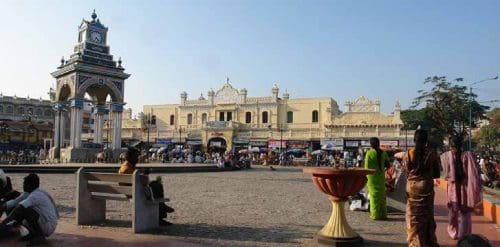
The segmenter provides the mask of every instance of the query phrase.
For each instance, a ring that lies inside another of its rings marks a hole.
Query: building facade
[[[151,138],[159,140],[191,145],[200,145],[202,150],[230,150],[242,148],[263,147],[274,149],[286,148],[313,149],[319,149],[321,145],[330,142],[342,143],[342,148],[346,147],[346,141],[356,138],[360,146],[362,139],[377,136],[384,140],[398,141],[402,124],[399,114],[399,105],[397,104],[393,115],[385,115],[380,112],[380,101],[372,102],[363,97],[352,102],[348,102],[346,112],[341,114],[337,102],[329,97],[307,98],[293,98],[286,92],[279,96],[279,87],[275,85],[271,88],[269,96],[259,97],[249,97],[246,89],[236,89],[227,81],[218,91],[208,90],[206,99],[202,94],[198,99],[189,99],[186,92],[181,92],[179,104],[152,105],[144,105],[143,112],[152,116]]]
[[[35,99],[28,97],[24,98],[15,96],[6,96],[0,93],[0,119],[4,120],[8,120],[19,121],[31,119],[38,121],[41,121],[53,123],[54,121],[54,115],[53,106],[50,100],[39,99]]]
[[[39,147],[44,145],[44,140],[50,140],[52,137],[54,117],[54,112],[50,100],[39,99],[35,99],[28,97],[6,96],[0,93],[0,150],[3,151],[7,150],[14,151],[22,150],[28,148]]]

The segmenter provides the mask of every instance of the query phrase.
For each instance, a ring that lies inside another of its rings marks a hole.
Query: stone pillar
[[[62,139],[63,133],[60,132],[64,131],[62,123],[64,121],[63,114],[64,109],[64,105],[60,103],[56,103],[55,108],[56,109],[54,127],[54,136],[53,134],[54,142],[54,152],[52,157],[56,159],[60,159],[60,150],[62,146]]]
[[[72,99],[70,103],[70,109],[71,113],[70,120],[70,146],[74,148],[79,148],[81,145],[81,136],[82,120],[82,116],[83,100],[79,99]]]
[[[112,138],[112,145],[113,149],[121,149],[121,134],[122,120],[123,104],[119,103],[115,103],[111,105],[111,114],[113,127]]]
[[[102,139],[103,135],[104,115],[106,113],[106,109],[104,105],[97,105],[94,111],[95,120],[94,123],[94,143],[97,143],[102,144],[103,140]]]

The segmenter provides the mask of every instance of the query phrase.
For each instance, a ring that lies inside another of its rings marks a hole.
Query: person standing
[[[370,140],[371,149],[366,153],[365,159],[365,168],[370,169],[376,169],[376,174],[367,175],[368,180],[367,184],[370,201],[370,218],[374,220],[382,220],[387,219],[386,195],[385,180],[385,168],[389,166],[389,159],[388,154],[384,151],[380,149],[380,143],[378,138],[373,137]]]
[[[425,130],[419,129],[415,131],[414,137],[415,147],[411,148],[403,157],[403,168],[407,175],[406,193],[407,197],[406,208],[406,223],[407,241],[409,246],[425,246],[434,247],[439,246],[435,233],[436,229],[436,224],[434,218],[434,187],[433,178],[439,178],[439,157],[435,151],[428,147],[427,142],[428,136]]]
[[[444,173],[444,178],[447,182],[447,197],[448,201],[447,206],[449,210],[449,220],[447,229],[449,236],[453,239],[458,239],[472,233],[472,229],[471,214],[474,208],[482,199],[481,194],[482,184],[479,170],[470,151],[462,152],[462,146],[463,142],[461,137],[455,136],[449,137],[450,150],[441,155],[441,161]]]

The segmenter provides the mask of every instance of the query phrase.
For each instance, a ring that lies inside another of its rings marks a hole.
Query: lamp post
[[[182,126],[179,125],[179,129],[178,127],[179,133],[179,144],[183,143],[182,142],[182,132],[183,130]]]
[[[495,76],[471,83],[469,85],[469,131],[468,146],[468,150],[471,151],[472,151],[472,99],[473,101],[472,94],[472,89],[473,89],[472,85],[478,84],[483,82],[493,80],[497,80],[499,76]]]
[[[283,124],[278,124],[278,128],[280,133],[280,156],[282,156],[283,161],[283,165],[286,165],[286,154],[283,154],[283,130],[284,132]]]

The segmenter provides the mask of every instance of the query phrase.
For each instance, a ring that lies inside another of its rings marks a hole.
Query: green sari
[[[368,180],[367,184],[370,201],[370,218],[374,220],[386,219],[387,217],[386,197],[385,178],[385,167],[389,160],[388,154],[384,151],[382,151],[381,158],[380,167],[377,159],[377,153],[375,149],[371,149],[366,153],[365,160],[365,168],[371,169],[375,169],[378,171],[376,173],[371,175],[367,175]]]

